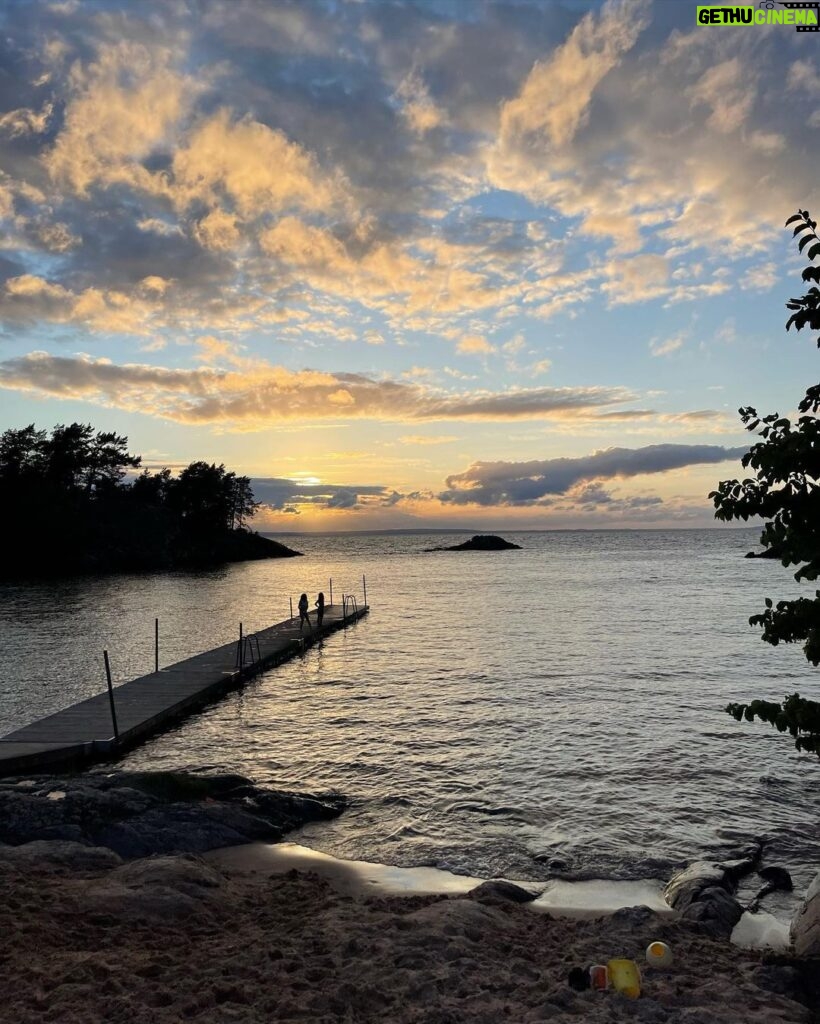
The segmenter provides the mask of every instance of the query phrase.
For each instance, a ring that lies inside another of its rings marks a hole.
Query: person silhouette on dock
[[[308,608],[309,606],[307,595],[303,593],[300,598],[298,603],[298,607],[300,618],[300,632],[302,632],[303,625],[306,621],[310,630],[312,633],[312,626],[310,621]]]
[[[319,592],[315,605],[317,610],[317,623],[319,628],[321,628],[325,609],[325,598],[323,592]]]

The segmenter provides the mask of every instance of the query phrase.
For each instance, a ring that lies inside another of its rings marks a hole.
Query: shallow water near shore
[[[90,578],[0,587],[0,731],[6,731],[103,689],[102,648],[109,648],[116,679],[123,681],[153,669],[153,619],[160,616],[160,664],[168,664],[236,636],[285,618],[301,592],[352,591],[362,600],[361,573],[366,573],[371,615],[126,756],[124,767],[172,768],[211,765],[246,773],[261,783],[303,790],[339,789],[354,801],[342,818],[304,828],[295,841],[335,856],[407,867],[428,866],[481,877],[639,880],[668,877],[681,861],[722,855],[751,836],[767,839],[765,861],[789,867],[799,894],[820,865],[820,764],[766,725],[737,723],[721,710],[728,701],[754,697],[778,698],[795,691],[819,699],[820,679],[797,648],[765,646],[747,620],[770,598],[793,596],[802,590],[777,562],[742,558],[755,543],[757,530],[508,533],[522,551],[427,553],[424,548],[461,541],[461,535],[353,535],[285,537],[305,558],[240,564],[209,572]],[[777,894],[764,907],[786,914],[795,899]]]
[[[359,861],[337,859],[291,842],[274,844],[256,843],[213,850],[204,858],[219,869],[254,874],[279,874],[292,869],[315,874],[327,880],[341,892],[353,895],[465,895],[487,880],[427,867],[403,868]],[[541,883],[525,883],[524,887],[535,897],[527,906],[535,911],[546,912],[554,916],[588,919],[612,913],[622,908],[644,906],[663,916],[674,913],[663,897],[663,882],[656,880],[626,881],[591,880],[574,882],[556,879]],[[743,913],[731,936],[731,941],[740,947],[785,949],[789,946],[788,925],[765,912],[751,914]]]

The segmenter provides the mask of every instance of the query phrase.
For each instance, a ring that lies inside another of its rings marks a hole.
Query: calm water
[[[124,767],[225,766],[274,785],[304,790],[339,789],[355,802],[339,820],[303,829],[297,841],[335,855],[407,866],[432,865],[480,876],[539,879],[552,876],[628,878],[666,877],[678,861],[718,853],[744,837],[765,836],[771,841],[768,861],[789,866],[800,889],[809,883],[820,860],[820,761],[795,752],[789,739],[760,724],[738,724],[721,710],[728,700],[794,692],[820,699],[820,679],[796,647],[769,648],[746,623],[765,597],[793,596],[800,588],[777,562],[742,559],[758,533],[754,530],[530,533],[514,536],[525,550],[495,553],[425,553],[423,548],[463,538],[437,535],[302,537],[285,540],[306,553],[301,559],[242,564],[207,573],[109,577],[0,588],[0,729],[4,732],[103,688],[102,647],[108,647],[118,680],[153,668],[153,618],[160,615],[163,665],[235,637],[240,619],[250,631],[285,617],[301,591],[355,590],[361,599],[361,573],[366,573],[371,616],[129,755]]]

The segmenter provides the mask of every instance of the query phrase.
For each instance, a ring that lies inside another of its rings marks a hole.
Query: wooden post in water
[[[292,597],[293,596],[289,597],[290,609],[290,617],[292,620],[293,616],[293,610]]]
[[[241,621],[239,624],[239,667],[241,673],[243,669],[243,624]]]
[[[330,578],[329,583],[330,599],[329,603],[332,607],[333,601],[333,597],[332,578]]]
[[[119,745],[119,735],[113,691],[113,690],[108,652],[106,648],[103,653],[107,680],[108,693],[109,697],[111,714],[115,740],[115,744]]]
[[[363,582],[364,600],[364,606],[367,607],[367,599],[366,580],[365,573],[362,577]]]
[[[159,669],[159,619],[155,617],[155,673],[158,673]]]

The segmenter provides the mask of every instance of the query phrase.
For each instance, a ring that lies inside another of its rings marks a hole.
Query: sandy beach
[[[48,851],[49,844],[30,844],[0,858],[0,957],[5,1008],[0,1018],[15,1024],[58,1021],[62,1024],[169,1024],[180,1021],[227,1022],[404,1022],[492,1024],[499,1021],[684,1022],[688,1024],[745,1024],[812,1021],[817,1015],[799,1002],[800,970],[782,956],[742,950],[702,935],[695,925],[645,909],[630,909],[592,920],[557,918],[493,895],[385,896],[352,887],[349,880],[293,870],[277,873],[188,855],[144,858],[122,864],[109,850],[74,850],[66,857]],[[637,1002],[611,992],[575,992],[566,984],[569,969],[619,956],[639,958],[653,938],[669,943],[676,960],[666,971],[643,967],[643,992]]]

